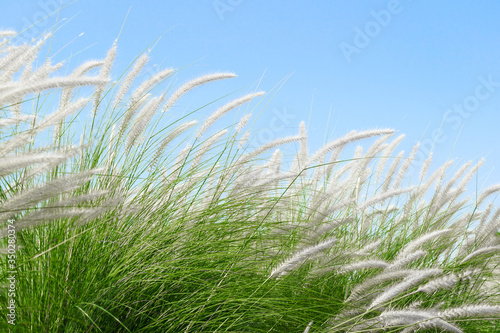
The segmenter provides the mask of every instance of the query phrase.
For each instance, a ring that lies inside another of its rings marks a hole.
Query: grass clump
[[[142,54],[120,81],[111,82],[110,74],[117,49],[113,46],[103,61],[88,61],[68,75],[57,76],[62,64],[45,63],[35,68],[36,57],[47,37],[26,46],[14,43],[16,32],[1,32],[0,85],[0,171],[1,275],[7,286],[0,294],[3,316],[0,330],[14,332],[339,332],[398,331],[493,332],[499,330],[500,303],[494,270],[498,262],[500,211],[490,199],[500,190],[498,185],[484,190],[475,201],[462,197],[481,164],[466,163],[450,178],[445,175],[452,161],[428,175],[431,157],[423,163],[417,185],[404,187],[418,147],[407,157],[394,153],[403,136],[393,139],[394,129],[375,129],[350,133],[325,145],[315,153],[309,153],[305,123],[301,123],[298,134],[250,149],[244,129],[249,118],[248,112],[237,125],[212,133],[215,122],[229,112],[261,98],[263,92],[253,92],[222,105],[202,123],[171,111],[177,101],[192,89],[207,83],[236,76],[231,73],[214,73],[189,81],[177,89],[163,87],[178,72],[173,69],[162,70],[131,89],[149,58]],[[353,158],[343,158],[343,148],[359,141],[372,144],[358,147]],[[278,147],[297,144],[297,153],[289,161]],[[14,313],[5,307],[15,301]]]

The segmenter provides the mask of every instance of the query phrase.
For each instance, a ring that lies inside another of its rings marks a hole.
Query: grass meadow
[[[126,72],[115,74],[112,67],[120,45],[114,45],[101,59],[85,62],[69,73],[62,62],[54,64],[38,55],[51,36],[44,36],[27,44],[16,42],[16,31],[1,31],[0,36],[0,274],[3,287],[0,292],[1,332],[496,332],[500,331],[499,279],[495,273],[500,249],[500,209],[495,203],[500,184],[468,196],[467,189],[483,162],[455,165],[453,160],[435,167],[431,157],[415,166],[418,144],[406,154],[397,147],[405,137],[390,129],[369,129],[345,133],[316,151],[309,151],[306,123],[296,124],[297,134],[255,146],[252,140],[251,115],[275,93],[255,90],[205,102],[211,116],[199,118],[196,110],[180,116],[175,110],[176,101],[189,99],[189,91],[235,77],[234,73],[216,72],[174,84],[172,78],[184,74],[179,70],[166,68],[149,75],[141,75],[149,60],[148,53],[139,54]],[[224,128],[218,119],[236,116],[239,120]]]

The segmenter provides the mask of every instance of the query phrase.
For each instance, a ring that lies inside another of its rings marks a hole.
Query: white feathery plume
[[[101,60],[90,60],[83,63],[83,64],[79,66],[72,72],[71,76],[75,77],[79,77],[82,76],[93,69],[100,67],[105,65],[105,61]]]
[[[130,122],[134,116],[137,111],[138,110],[142,108],[144,104],[148,101],[152,94],[148,93],[147,94],[143,96],[140,100],[133,102],[135,103],[130,103],[126,111],[124,112],[123,117],[118,134],[118,141],[123,136]]]
[[[10,30],[3,30],[1,31],[0,32],[0,38],[8,37],[13,36],[14,36],[18,33],[16,31]]]
[[[42,210],[30,213],[17,220],[16,221],[16,229],[23,229],[33,227],[50,221],[55,220],[66,218],[73,218],[83,216],[81,215],[86,214],[92,209],[86,208],[77,208],[73,209],[65,209],[67,210],[60,209],[57,211],[44,211]],[[8,228],[0,229],[0,239],[8,235]]]
[[[106,165],[106,170],[110,171],[112,167],[112,164],[115,158],[117,150],[115,147],[117,137],[116,128],[116,124],[113,124],[110,135],[109,139],[108,150],[108,157]]]
[[[282,155],[279,149],[278,150],[277,148],[271,157],[266,167],[267,168],[266,175],[275,175],[279,174],[281,165],[282,157]]]
[[[52,35],[46,34],[37,42],[32,46],[25,48],[23,48],[23,52],[19,53],[12,61],[7,64],[2,64],[2,71],[0,74],[0,82],[3,82],[12,77],[20,68],[26,64],[32,63],[36,57],[40,49],[47,39]]]
[[[491,246],[487,247],[484,247],[477,250],[471,253],[462,260],[461,263],[464,263],[480,255],[489,254],[494,253],[500,251],[500,246]]]
[[[452,273],[452,274],[447,275],[434,279],[431,280],[424,285],[420,286],[417,290],[417,292],[422,292],[428,294],[430,294],[439,289],[452,289],[458,282],[460,280],[457,275]]]
[[[162,71],[161,71],[142,83],[132,94],[131,98],[130,99],[130,105],[131,105],[135,104],[141,100],[154,85],[160,82],[169,76],[174,72],[174,69],[167,69]]]
[[[379,248],[382,242],[382,240],[381,239],[377,240],[377,241],[369,243],[359,250],[351,254],[350,256],[367,256],[372,254],[372,251]]]
[[[373,211],[368,215],[367,216],[383,215],[386,216],[392,213],[398,212],[400,209],[400,207],[396,205],[392,205],[386,206],[382,205],[379,207],[373,207]]]
[[[434,172],[423,185],[420,185],[417,190],[414,193],[406,205],[406,207],[405,211],[408,213],[411,208],[414,201],[424,196],[426,192],[427,192],[431,185],[435,183],[437,178],[442,176],[446,171],[447,168],[451,166],[454,162],[455,161],[447,161],[447,162]]]
[[[0,60],[0,71],[4,71],[9,68],[10,65],[15,61],[23,54],[29,50],[29,46],[25,45],[20,45],[22,46],[14,46],[10,48],[10,52],[8,52],[6,56],[2,57]],[[1,81],[5,81],[9,78],[7,76]]]
[[[326,193],[327,194],[331,196],[334,196],[340,186],[341,189],[342,185],[338,184],[338,180],[345,174],[353,168],[355,164],[351,162],[346,164],[342,168],[335,172],[335,173],[330,179],[327,186]],[[350,185],[350,179],[345,179],[345,181],[340,183],[345,185],[348,184]]]
[[[236,133],[238,133],[246,126],[252,115],[253,114],[248,114],[244,116],[240,119],[240,120],[236,127]]]
[[[279,149],[276,149],[271,158],[267,167],[269,168],[270,173],[275,175],[278,174],[279,174],[281,167],[281,160],[283,156],[282,155]]]
[[[250,132],[248,131],[246,131],[239,141],[238,144],[238,149],[242,149],[245,144],[248,140],[250,136]]]
[[[446,195],[451,188],[456,182],[461,175],[469,168],[472,163],[473,162],[469,161],[461,167],[459,169],[452,178],[452,179],[447,182],[447,183],[440,193],[437,193],[437,195]]]
[[[381,158],[379,158],[379,161],[376,172],[376,178],[377,182],[380,181],[383,172],[388,159],[390,159],[392,154],[396,148],[406,136],[405,134],[402,134],[392,141],[385,149]]]
[[[9,156],[4,158],[0,158],[0,176],[4,176],[12,173],[19,169],[24,168],[33,164],[45,163],[49,163],[53,161],[59,159],[67,157],[65,154],[57,153],[28,153],[23,155]]]
[[[450,204],[451,208],[450,206],[447,210],[447,212],[450,216],[450,213],[455,213],[459,211],[464,205],[470,202],[470,196],[466,197],[466,198],[452,206],[451,207],[451,202]],[[460,195],[460,194],[464,192],[458,191],[457,190],[456,196]],[[453,204],[453,201],[452,202]],[[451,216],[450,217],[451,219]]]
[[[284,180],[293,179],[297,177],[297,174],[273,174],[275,175],[268,176],[266,177],[265,175],[260,177],[255,177],[260,179],[252,184],[252,182],[248,180],[248,186],[249,186],[261,189],[266,185],[270,185],[278,183]]]
[[[309,333],[311,326],[312,328],[313,321],[312,321],[310,322],[309,322],[303,333]]]
[[[235,108],[241,105],[250,101],[254,98],[261,96],[265,93],[263,92],[256,92],[258,93],[249,94],[242,97],[234,100],[226,104],[218,109],[208,117],[204,123],[200,127],[196,135],[197,139],[201,138],[204,132],[210,127],[220,118],[225,114]]]
[[[36,52],[35,54],[31,53],[33,54],[27,59],[25,63],[20,66],[19,69],[24,66],[24,69],[21,75],[21,76],[17,82],[32,80],[36,80],[35,76],[34,75],[33,64],[36,58]],[[51,60],[47,60],[42,66],[37,69],[37,70],[40,74],[40,70],[41,68],[42,70],[45,65],[45,70],[47,65],[50,61]],[[37,77],[39,78],[42,76],[38,75]],[[19,59],[17,58],[14,60],[16,61]],[[18,55],[22,57],[22,54]]]
[[[411,309],[393,309],[387,310],[381,313],[379,317],[385,325],[385,327],[390,326],[401,326],[414,325],[410,331],[412,333],[415,329],[422,328],[420,324],[423,323],[427,323],[432,320],[438,318],[439,314],[435,309],[420,309],[413,305]],[[454,330],[450,332],[455,332]]]
[[[403,292],[419,283],[423,280],[429,277],[440,274],[441,274],[443,270],[435,268],[436,269],[429,269],[419,270],[415,272],[415,274],[399,283],[390,287],[375,298],[370,305],[369,308],[372,309],[377,306],[383,304],[387,302],[393,298],[399,295]]]
[[[314,215],[313,220],[318,220],[318,222],[321,222],[329,216],[334,212],[345,207],[356,203],[355,199],[350,198],[339,202],[335,204],[330,207],[327,206],[323,211],[319,211]]]
[[[32,205],[60,194],[72,191],[80,187],[84,183],[91,179],[94,175],[102,171],[102,169],[96,169],[79,173],[52,180],[40,186],[32,188],[14,195],[12,196],[0,206],[0,214],[1,218],[14,216],[19,211],[32,207]]]
[[[9,140],[6,141],[1,144],[0,145],[0,157],[4,157],[4,156],[18,148],[25,146],[25,145],[33,140],[33,132],[31,131],[27,131],[25,132],[19,133]]]
[[[420,143],[417,143],[414,147],[412,152],[408,158],[404,161],[397,175],[394,183],[392,187],[394,188],[398,188],[402,182],[403,179],[412,162],[413,162],[416,154],[418,150]]]
[[[403,158],[404,154],[404,151],[401,151],[393,161],[390,166],[387,173],[386,178],[383,185],[383,190],[384,192],[388,191],[389,188],[392,181],[392,178],[394,175],[400,162]]]
[[[12,114],[13,115],[8,118],[4,119],[0,119],[0,129],[3,127],[14,125],[18,124],[22,122],[32,121],[35,117],[32,115]]]
[[[27,64],[26,64],[22,73],[18,81],[19,82],[23,81],[26,82],[30,80],[35,80],[34,75],[33,64],[32,62]],[[11,106],[16,109],[21,109],[20,103],[18,104]],[[47,63],[50,63],[50,60],[49,61],[48,59],[44,65],[45,67]],[[48,73],[47,75],[42,78],[48,78]],[[38,74],[37,79],[41,78]],[[36,71],[40,72],[40,68]]]
[[[385,135],[375,141],[367,151],[364,157],[359,156],[360,160],[359,160],[357,169],[353,172],[353,176],[356,177],[367,168],[368,164],[376,157],[376,155],[386,148],[388,145],[384,143],[392,136],[390,135]],[[358,156],[355,156],[354,159],[358,158]]]
[[[351,190],[351,197],[356,199],[355,200],[357,204],[359,201],[359,194],[365,182],[371,174],[371,168],[368,168],[361,171],[360,175],[354,178],[351,178],[354,184],[354,190]],[[351,177],[355,175],[356,174],[352,174]]]
[[[391,271],[398,270],[402,268],[407,266],[412,263],[428,254],[428,252],[423,250],[416,250],[416,251],[405,256],[406,257],[397,258],[387,267],[386,271]]]
[[[360,201],[359,200],[359,196],[363,186],[365,183],[369,178],[372,173],[371,168],[367,168],[357,179],[355,188],[354,193],[353,193],[356,199],[356,202]]]
[[[47,116],[41,124],[36,127],[25,132],[23,132],[15,136],[11,139],[4,142],[0,145],[0,157],[6,156],[7,154],[16,149],[25,145],[33,139],[33,135],[38,132],[46,128],[57,124],[70,114],[75,112],[81,109],[88,103],[88,99],[81,99],[65,107],[63,107],[58,110]]]
[[[192,89],[196,87],[213,81],[225,79],[232,78],[236,77],[236,75],[232,73],[215,73],[213,74],[209,74],[192,80],[188,82],[183,85],[169,97],[164,108],[162,112],[163,112],[171,108],[180,97]]]
[[[324,250],[331,248],[337,241],[336,239],[332,238],[324,241],[318,244],[304,249],[295,254],[289,259],[285,261],[276,267],[270,274],[270,278],[279,278],[279,277],[287,274],[291,271],[299,266],[305,261],[311,257]]]
[[[161,170],[162,186],[165,187],[167,187],[170,183],[170,177],[168,173],[167,174],[167,169],[164,165],[163,167],[162,165]]]
[[[344,274],[342,273],[347,273],[353,271],[364,269],[375,269],[386,268],[390,265],[385,261],[381,260],[376,260],[372,259],[374,260],[368,260],[357,262],[350,264],[342,266],[339,269],[339,273]]]
[[[112,66],[114,62],[116,55],[116,41],[107,53],[105,60],[104,58],[104,63],[101,68],[99,75],[99,77],[109,80],[110,75]],[[94,94],[94,99],[95,107],[93,111],[93,115],[95,116],[100,102],[102,92],[103,92],[106,86],[107,80],[106,83],[96,85],[96,90]]]
[[[66,106],[61,108],[44,118],[43,122],[39,124],[38,128],[42,129],[56,125],[62,121],[68,116],[73,113],[82,109],[86,106],[89,100],[88,98],[82,98]]]
[[[494,238],[496,231],[497,233],[500,221],[500,208],[498,208],[493,215],[490,220],[484,227],[481,232],[482,233],[477,235],[480,240],[486,241],[485,244],[489,244],[488,239],[489,241],[493,235]]]
[[[434,328],[439,328],[448,332],[459,333],[464,333],[459,328],[439,318],[439,314],[432,310],[420,310],[412,309],[410,310],[389,310],[382,313],[379,318],[387,326],[400,326],[417,325],[417,328],[421,329]],[[414,327],[409,327],[410,331],[414,331]]]
[[[378,286],[384,282],[392,280],[399,279],[415,274],[416,270],[398,270],[400,271],[387,272],[383,271],[383,272],[376,275],[365,280],[361,283],[355,286],[352,291],[346,302],[353,302],[365,297],[365,295],[368,295],[367,291],[374,287]]]
[[[484,216],[486,214],[490,214],[491,210],[491,208],[489,212],[488,211],[488,207],[492,206],[493,203],[489,203],[485,210],[479,211],[481,210],[477,209],[478,206],[476,204],[476,209],[473,212],[471,221],[481,220]]]
[[[408,309],[416,309],[420,308],[423,302],[424,301],[415,301],[413,302],[405,308]]]
[[[339,331],[339,326],[343,331],[348,328],[348,332],[366,332],[368,328],[372,330],[375,328],[380,328],[381,324],[380,319],[376,317],[371,319],[363,318],[362,320],[358,320],[354,323],[352,323],[352,319],[356,319],[361,317],[365,311],[359,307],[348,310],[344,310],[336,316],[328,321],[330,325],[335,325],[333,329],[329,332],[335,332]],[[336,325],[334,324],[340,322],[341,323]],[[359,324],[355,324],[356,322],[360,322]]]
[[[477,201],[477,206],[480,206],[485,199],[489,196],[495,193],[500,191],[500,184],[497,184],[489,187],[481,193]]]
[[[329,160],[329,164],[327,166],[326,171],[325,173],[327,177],[331,176],[333,169],[338,163],[338,159],[342,152],[343,148],[343,146],[340,147],[336,149],[334,149],[331,155]]]
[[[282,145],[290,143],[295,141],[299,141],[301,138],[301,136],[290,136],[292,137],[287,137],[275,140],[265,144],[256,149],[250,153],[244,154],[246,155],[241,156],[241,163],[244,163],[250,160],[268,150],[276,147]]]
[[[437,317],[437,312],[430,310],[413,309],[411,310],[387,310],[382,312],[379,317],[382,322],[387,326],[393,326],[412,325],[432,319]]]
[[[457,333],[464,333],[461,329],[455,326],[450,323],[439,318],[435,318],[430,320],[419,324],[419,327],[423,329],[427,329],[432,328],[432,329],[439,328],[448,332]]]
[[[29,79],[33,81],[38,81],[42,80],[47,79],[50,74],[58,70],[63,67],[63,62],[58,63],[52,66],[50,60],[47,60],[44,64],[33,73],[30,75]]]
[[[327,179],[330,177],[334,168],[338,162],[337,160],[341,153],[343,149],[343,146],[336,149],[334,149],[330,157],[329,161],[327,165],[320,168],[315,168],[314,177],[314,181],[317,182],[323,177]]]
[[[461,182],[457,185],[457,189],[460,191],[465,191],[466,186],[470,181],[479,168],[484,164],[484,158],[482,158],[464,177]]]
[[[431,220],[435,216],[438,211],[450,198],[450,197],[446,195],[442,195],[442,187],[443,183],[446,173],[445,174],[446,168],[442,168],[448,164],[446,164],[437,171],[440,171],[439,176],[435,185],[435,191],[431,201],[427,215],[426,220]],[[468,165],[467,164],[458,170],[455,176],[459,177],[461,173]],[[453,183],[450,184],[453,185]]]
[[[126,143],[126,150],[129,150],[130,148],[135,142],[138,136],[143,133],[145,129],[148,125],[156,112],[163,102],[166,94],[163,94],[159,97],[155,97],[150,100],[142,109],[135,120],[128,135]]]
[[[111,197],[100,203],[98,207],[90,209],[85,213],[83,217],[77,220],[77,227],[85,224],[116,208],[124,202],[125,198],[123,195],[117,195]],[[126,214],[130,211],[135,211],[133,204],[130,208],[129,206],[125,211]]]
[[[441,312],[440,312],[439,316],[445,319],[472,318],[473,317],[486,316],[490,317],[492,316],[496,317],[500,316],[500,305],[495,305],[479,304],[477,305],[466,305],[456,308],[449,308]]]
[[[354,187],[357,187],[357,180],[358,182],[359,176],[358,169],[363,160],[363,147],[359,145],[358,145],[355,150],[352,160],[349,164],[353,165],[349,168],[350,180],[348,181],[352,184],[356,184],[356,186]],[[355,193],[357,192],[357,188],[353,190],[351,196],[355,198]]]
[[[43,164],[24,174],[22,178],[21,182],[25,182],[45,172],[52,170],[63,163],[65,161],[75,156],[79,151],[83,150],[84,146],[78,147],[69,147],[69,149],[65,149],[62,156],[58,158],[54,158],[52,161]]]
[[[482,212],[480,221],[478,225],[477,231],[477,235],[483,235],[484,233],[484,227],[485,229],[487,219],[491,213],[493,207],[493,203],[490,203],[484,211]]]
[[[335,220],[324,223],[321,223],[319,227],[310,234],[309,239],[318,239],[322,237],[328,233],[330,231],[340,226],[345,224],[354,222],[354,218],[344,218],[346,219]]]
[[[214,144],[220,140],[223,136],[227,134],[228,130],[224,130],[220,131],[215,134],[203,142],[198,151],[193,159],[190,168],[194,170],[201,161],[203,157],[210,149]]]
[[[18,48],[20,47],[18,46],[13,45],[10,43],[10,39],[2,38],[0,41],[0,54],[4,54],[7,55],[3,57],[5,57]]]
[[[306,124],[302,121],[300,124],[299,132],[299,136],[301,136],[300,142],[300,146],[299,151],[297,157],[298,169],[301,170],[307,166],[308,162],[308,158],[307,137]],[[304,172],[301,174],[305,176]]]
[[[337,180],[341,177],[343,173],[348,170],[349,165],[346,165],[335,174],[329,181],[324,191],[315,191],[309,201],[306,209],[312,213],[317,212],[321,205],[327,205],[328,202],[342,191],[343,191],[343,187],[338,184]]]
[[[346,145],[352,142],[367,138],[374,136],[386,135],[393,134],[395,130],[389,129],[382,129],[380,130],[371,130],[360,132],[352,132],[339,139],[333,141],[329,143],[322,148],[317,151],[310,159],[310,163],[318,162],[324,159],[327,154],[335,149]]]
[[[425,234],[422,236],[414,240],[407,244],[403,250],[397,255],[396,260],[407,257],[410,254],[414,252],[421,246],[427,242],[439,237],[441,237],[453,231],[453,229],[441,229],[443,230],[438,230]]]
[[[472,162],[470,161],[463,165],[447,183],[444,187],[441,187],[441,181],[439,181],[438,186],[434,195],[431,201],[428,217],[433,216],[448,202],[452,200],[458,196],[462,188],[459,185],[454,192],[451,188],[462,175],[470,166]],[[467,181],[464,185],[469,182]]]
[[[21,49],[24,48],[24,49],[28,47],[29,46],[25,44],[21,45],[14,45],[8,40],[2,39],[4,40],[0,40],[0,46],[2,46],[0,49],[0,54],[4,54],[3,55],[0,59],[0,65],[2,65],[5,59],[6,58],[13,54],[11,53],[18,52],[20,48]],[[0,70],[3,70],[3,67],[0,67]]]
[[[467,213],[450,226],[452,229],[459,230],[466,230],[466,226],[470,223],[472,215],[470,214],[472,213]]]
[[[451,204],[454,199],[459,195],[461,194],[461,193],[458,188],[455,188],[451,190],[448,190],[446,194],[444,192],[441,196],[437,197],[437,200],[433,200],[429,208],[429,211],[427,219],[431,221],[446,204]]]
[[[152,164],[155,164],[156,162],[164,151],[168,144],[177,137],[184,132],[199,123],[196,121],[191,121],[183,124],[177,127],[173,130],[169,134],[161,143],[160,146],[156,152],[152,159]]]
[[[238,176],[238,178],[235,183],[235,188],[241,188],[242,186],[247,187],[253,187],[257,186],[255,179],[264,179],[267,166],[265,165],[259,165],[256,167],[252,166],[239,174],[238,170],[232,173]]]
[[[438,184],[436,188],[440,187],[439,183],[440,184],[446,173],[446,171],[454,162],[455,161],[451,160],[449,161],[448,161],[434,172],[427,180],[425,184],[422,187],[421,186],[422,190],[418,192],[422,195],[425,194],[432,184],[436,184],[436,180]]]
[[[475,269],[467,269],[463,271],[462,271],[458,274],[458,278],[462,281],[468,280],[471,281],[473,280],[472,276],[476,275],[480,275],[482,272],[482,270],[477,268]]]
[[[425,195],[431,186],[431,185],[436,183],[436,179],[441,178],[446,174],[446,169],[447,169],[455,162],[453,161],[448,161],[444,164],[438,169],[432,173],[432,174],[427,180],[424,184],[418,187],[418,191],[416,193],[415,199],[419,198]]]
[[[128,72],[115,96],[113,103],[115,107],[119,105],[123,98],[130,88],[132,83],[149,60],[149,56],[147,54],[143,54],[134,64],[131,70]]]
[[[249,179],[256,178],[264,171],[265,167],[264,165],[252,164],[245,165],[241,164],[236,167],[234,165],[231,169],[231,173],[235,175],[237,179],[236,178],[236,182],[243,182],[248,180]]]
[[[357,209],[361,211],[362,210],[373,205],[386,200],[389,198],[413,191],[416,187],[408,187],[410,188],[402,189],[395,189],[379,194],[368,200],[360,204]]]
[[[424,179],[427,174],[430,164],[432,160],[433,153],[431,152],[428,157],[424,162],[422,165],[420,173],[419,180],[419,181],[421,185]]]
[[[79,78],[65,77],[57,77],[53,78],[49,78],[39,82],[33,82],[9,85],[8,89],[0,94],[0,103],[6,104],[12,101],[18,100],[28,93],[34,93],[50,89],[83,86],[93,86],[105,84],[109,81],[98,77],[83,77]]]
[[[71,75],[73,77],[77,78],[82,76],[87,73],[87,72],[104,64],[104,61],[91,60],[84,63],[75,69]],[[72,93],[73,91],[73,87],[69,87],[71,88],[64,88],[61,93],[61,97],[59,105],[62,107],[68,104],[71,98]]]

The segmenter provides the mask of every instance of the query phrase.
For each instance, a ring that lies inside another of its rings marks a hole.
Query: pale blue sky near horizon
[[[400,0],[342,1],[186,0],[182,1],[92,0],[62,1],[63,7],[58,15],[57,8],[61,0],[19,0],[14,2],[2,0],[0,15],[0,28],[8,28],[20,31],[31,25],[24,35],[34,38],[58,24],[51,48],[55,61],[69,59],[70,66],[91,59],[102,59],[119,34],[117,61],[113,73],[116,78],[140,53],[154,44],[150,60],[163,68],[185,68],[176,79],[176,84],[212,71],[230,71],[238,74],[238,78],[210,84],[179,101],[185,108],[199,106],[240,89],[232,96],[237,97],[259,84],[260,90],[269,91],[285,77],[292,75],[265,107],[254,128],[263,130],[260,136],[274,138],[296,134],[301,120],[308,124],[311,151],[322,145],[326,137],[330,140],[341,136],[352,130],[391,128],[408,135],[401,146],[408,154],[415,142],[422,140],[422,154],[434,139],[436,130],[441,128],[438,142],[434,144],[434,168],[451,158],[459,159],[456,167],[469,160],[477,161],[482,155],[487,159],[480,175],[480,187],[500,182],[500,121],[500,2],[491,0],[478,2],[462,1],[445,2]],[[37,22],[55,10],[55,14],[45,20]],[[272,122],[273,132],[264,131]]]

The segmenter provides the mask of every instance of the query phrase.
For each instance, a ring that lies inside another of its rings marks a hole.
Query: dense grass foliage
[[[450,174],[453,160],[431,172],[431,156],[417,168],[414,159],[419,145],[408,155],[396,150],[403,138],[390,129],[355,130],[309,153],[306,125],[301,122],[297,134],[254,147],[246,129],[251,110],[270,95],[254,91],[218,106],[209,117],[198,122],[195,114],[179,115],[171,108],[192,89],[236,76],[231,73],[214,73],[197,78],[175,88],[171,78],[180,72],[171,68],[159,71],[138,82],[149,56],[143,53],[117,81],[111,80],[116,44],[101,61],[88,61],[67,75],[59,74],[63,64],[39,63],[37,55],[49,36],[29,44],[16,43],[16,32],[0,32],[0,182],[1,278],[6,287],[0,292],[1,332],[425,332],[499,332],[499,292],[495,273],[500,247],[500,210],[493,201],[500,186],[492,186],[470,198],[463,195],[482,163],[467,163]],[[213,125],[229,112],[244,112],[239,123],[216,132]],[[343,149],[355,143],[360,144],[351,157]],[[15,300],[15,320],[6,306]]]

